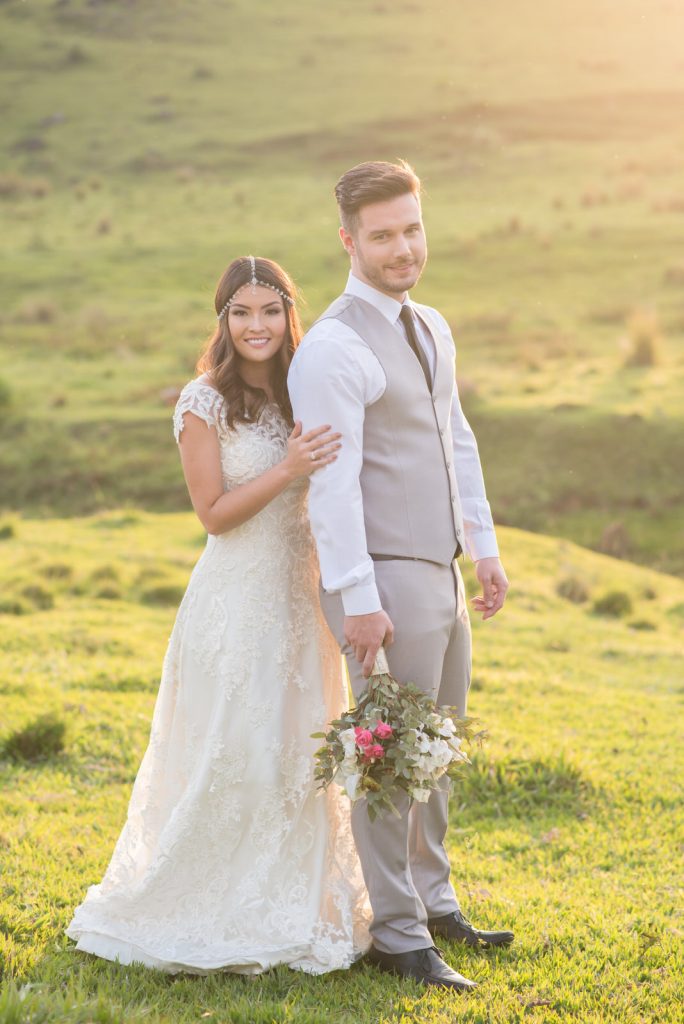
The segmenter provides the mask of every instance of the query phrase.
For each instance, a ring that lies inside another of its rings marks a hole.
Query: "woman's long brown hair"
[[[239,360],[228,328],[228,309],[219,321],[213,335],[209,338],[197,365],[197,372],[208,374],[213,385],[224,398],[225,420],[230,429],[240,422],[256,422],[269,400],[263,389],[253,387],[246,383],[239,372]],[[287,335],[274,363],[273,390],[275,400],[285,420],[292,425],[293,417],[287,387],[287,372],[294,352],[301,339],[302,329],[294,301],[296,297],[296,289],[288,274],[275,262],[258,256],[255,260],[257,280],[280,290],[293,299],[293,305],[282,299],[287,319]],[[214,299],[217,316],[237,290],[251,282],[252,268],[249,257],[239,257],[231,262],[219,281]]]

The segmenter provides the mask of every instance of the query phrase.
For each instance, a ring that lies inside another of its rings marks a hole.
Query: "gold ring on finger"
[[[317,457],[316,452],[312,451],[310,454],[311,461],[316,461],[317,459]]]

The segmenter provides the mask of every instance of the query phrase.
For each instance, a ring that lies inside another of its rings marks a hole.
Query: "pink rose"
[[[368,747],[366,751],[367,755],[373,758],[379,759],[383,757],[385,752],[383,747],[379,744],[375,744]]]
[[[365,748],[373,743],[373,735],[370,730],[359,727],[355,727],[355,734],[356,742],[359,747]]]
[[[375,736],[380,739],[386,739],[393,735],[393,730],[390,725],[382,721],[378,721],[377,725],[373,731]]]

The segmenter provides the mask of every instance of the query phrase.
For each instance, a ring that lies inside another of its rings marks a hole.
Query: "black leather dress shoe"
[[[366,957],[368,961],[384,971],[416,980],[424,984],[462,991],[476,988],[477,984],[454,971],[441,957],[435,946],[403,953],[393,954],[383,952],[372,946]]]
[[[428,928],[433,938],[441,937],[463,942],[472,947],[476,948],[493,946],[497,947],[510,945],[514,939],[514,934],[509,931],[486,931],[475,928],[464,916],[461,912],[457,911],[437,918],[428,919]]]

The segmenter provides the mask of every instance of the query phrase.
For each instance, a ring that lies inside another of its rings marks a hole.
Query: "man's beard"
[[[368,264],[363,260],[359,260],[360,267],[365,276],[370,283],[380,291],[392,293],[398,295],[402,295],[414,287],[420,278],[425,264],[425,259],[420,266],[415,262],[411,265],[415,272],[415,278],[408,283],[401,285],[384,276],[382,269],[379,269]]]

